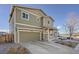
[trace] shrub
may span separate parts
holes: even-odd
[[[25,53],[29,54],[30,53],[28,49],[26,48],[19,48],[18,51],[19,54],[27,54]]]
[[[72,42],[63,42],[63,44],[68,46],[70,47],[74,47],[79,43]]]
[[[73,42],[66,42],[63,41],[59,42],[55,42],[57,43],[68,46],[73,48],[79,43]]]
[[[17,52],[17,48],[13,47],[11,47],[10,49],[9,47],[8,53],[11,54],[16,54]]]
[[[10,49],[9,47],[8,54],[29,54],[30,53],[28,49],[23,47],[11,47]]]

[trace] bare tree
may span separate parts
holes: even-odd
[[[76,14],[74,13],[69,13],[68,18],[66,21],[65,26],[66,33],[68,33],[70,38],[71,39],[73,35],[78,29],[79,21],[77,20],[79,20]]]

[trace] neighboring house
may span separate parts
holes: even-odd
[[[79,32],[75,33],[73,33],[72,37],[74,38],[78,38],[79,40]],[[69,34],[61,34],[61,36],[65,37],[69,37]]]
[[[54,21],[53,18],[52,18],[44,13],[41,9],[32,8],[28,7],[20,6],[12,6],[9,20],[10,29],[10,33],[12,34],[14,38],[13,38],[15,43],[24,42],[32,41],[39,40],[43,40],[50,41],[54,40],[55,35],[54,37],[54,35],[55,29],[53,25],[54,25]]]
[[[79,40],[79,32],[75,33],[73,35],[74,38],[78,38]]]

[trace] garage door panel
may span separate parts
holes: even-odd
[[[38,32],[21,32],[23,31],[19,32],[20,42],[26,42],[31,41],[40,40],[40,33]]]

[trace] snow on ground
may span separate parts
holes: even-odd
[[[77,50],[77,52],[72,48],[59,44],[52,42],[47,42],[35,41],[36,42],[23,43],[22,44],[23,46],[28,48],[31,52],[33,54],[77,54],[78,52]]]

